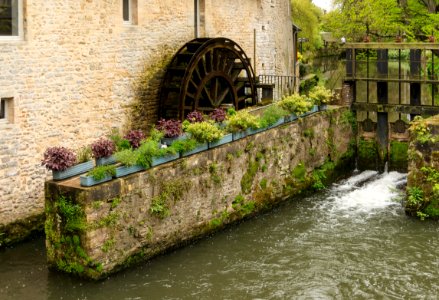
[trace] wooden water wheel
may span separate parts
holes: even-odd
[[[232,106],[239,110],[248,105],[256,105],[256,92],[254,72],[250,64],[250,60],[240,46],[230,39],[224,38],[197,38],[185,44],[174,56],[168,67],[161,86],[159,118],[175,118],[183,120],[189,112],[196,110],[207,113],[220,106]]]

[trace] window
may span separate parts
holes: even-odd
[[[137,0],[123,0],[123,20],[125,24],[137,24]]]
[[[12,123],[13,121],[13,98],[1,98],[0,101],[0,123]]]
[[[22,0],[0,0],[0,39],[19,39],[22,35],[23,30],[22,21]]]

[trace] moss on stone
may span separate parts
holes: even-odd
[[[390,158],[389,163],[392,170],[406,171],[407,169],[408,157],[408,142],[392,141],[390,144]]]
[[[378,145],[376,141],[374,140],[366,140],[362,138],[358,141],[357,151],[358,155],[358,167],[360,170],[364,170],[369,169],[376,170],[378,167],[378,160],[379,156],[378,149]]]
[[[255,176],[257,174],[259,167],[259,162],[250,160],[248,167],[245,174],[243,176],[241,180],[241,191],[245,194],[251,193],[250,192],[252,188]]]

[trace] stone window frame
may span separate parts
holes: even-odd
[[[126,25],[137,25],[137,13],[138,1],[136,0],[122,0],[122,15],[123,23]]]
[[[13,102],[14,98],[12,97],[1,97],[0,100],[0,124],[12,124],[14,119],[14,104]]]
[[[24,16],[23,18],[24,13],[24,9],[23,4],[24,4],[24,0],[17,0],[18,19],[17,24],[18,22],[18,34],[16,35],[0,35],[0,42],[18,41],[22,41],[24,37]]]

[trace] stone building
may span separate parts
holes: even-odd
[[[35,224],[39,225],[44,209],[44,182],[52,176],[41,165],[42,154],[47,147],[57,145],[77,149],[92,142],[115,128],[122,130],[129,128],[131,111],[136,92],[136,83],[145,71],[151,70],[156,73],[150,79],[142,116],[147,123],[155,123],[157,116],[160,75],[164,70],[159,63],[196,35],[203,37],[227,37],[238,43],[249,56],[258,75],[293,75],[293,38],[289,0],[91,0],[66,0],[62,1],[46,0],[0,0],[0,99],[0,245],[14,236],[21,236]]]

